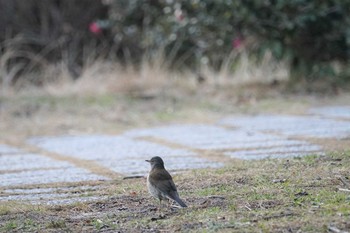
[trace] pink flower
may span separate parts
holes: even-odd
[[[96,35],[100,35],[102,33],[102,29],[101,28],[97,22],[92,22],[91,24],[90,22],[89,28],[90,32],[91,32]]]
[[[240,37],[238,37],[232,40],[232,46],[234,49],[238,49],[242,47],[243,45],[243,39]]]
[[[176,9],[174,13],[176,20],[179,22],[183,21],[185,17],[181,9]]]

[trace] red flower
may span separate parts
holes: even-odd
[[[241,37],[236,37],[238,38],[233,39],[232,43],[232,47],[235,49],[238,49],[242,47],[243,45],[243,41]]]
[[[97,22],[92,22],[91,24],[90,22],[89,28],[90,32],[91,32],[96,35],[100,35],[102,33],[102,29],[101,28]]]

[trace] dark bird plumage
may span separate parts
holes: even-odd
[[[153,197],[158,198],[160,201],[168,199],[174,200],[177,203],[182,207],[187,207],[187,205],[180,199],[178,194],[177,189],[169,172],[165,169],[163,160],[157,156],[145,161],[151,163],[151,170],[147,178],[147,183],[148,189],[150,193]]]

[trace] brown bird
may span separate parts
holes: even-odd
[[[175,185],[171,176],[167,170],[165,169],[163,160],[157,156],[145,161],[151,163],[151,170],[147,178],[147,186],[149,191],[152,196],[159,199],[160,204],[162,200],[172,199],[182,207],[187,207],[187,205],[180,199]]]

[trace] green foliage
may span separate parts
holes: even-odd
[[[152,53],[158,52],[161,47],[170,61],[176,61],[181,64],[193,65],[209,62],[215,66],[221,63],[233,49],[239,49],[242,42],[249,51],[262,55],[267,50],[271,51],[277,59],[287,59],[291,62],[292,74],[297,77],[304,76],[312,78],[341,76],[346,79],[348,72],[343,65],[341,69],[335,69],[332,62],[336,61],[342,64],[346,63],[349,55],[350,35],[350,18],[349,14],[350,2],[342,0],[331,0],[315,1],[295,0],[291,1],[283,0],[249,1],[199,0],[181,1],[164,0],[154,1],[137,1],[117,0],[112,3],[110,19],[115,22],[113,30],[118,43],[123,47],[124,56],[135,57],[140,57],[135,54],[146,52]],[[255,38],[254,43],[247,43],[249,38]]]
[[[159,49],[163,49],[167,58],[171,61],[175,61],[179,64],[197,65],[199,62],[206,63],[210,60],[213,65],[219,63],[230,53],[231,49],[232,40],[239,35],[238,28],[235,28],[233,10],[235,4],[230,1],[200,1],[196,0],[188,1],[131,1],[124,0],[120,1],[114,1],[112,8],[111,20],[115,22],[113,30],[119,43],[123,46],[125,56],[134,52],[146,52],[152,55],[158,53]],[[129,56],[135,58],[137,58],[141,56]]]

